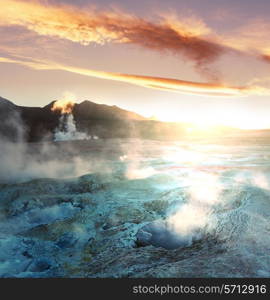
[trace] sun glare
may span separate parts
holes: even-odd
[[[227,109],[220,107],[220,109],[215,112],[211,112],[199,113],[195,111],[191,113],[185,113],[185,115],[179,114],[177,110],[173,111],[161,111],[155,114],[157,120],[165,122],[176,122],[189,124],[186,129],[187,133],[206,132],[216,131],[217,127],[221,127],[223,126],[228,127],[248,130],[249,129],[264,129],[270,127],[270,122],[265,120],[246,111],[241,112],[240,110]]]

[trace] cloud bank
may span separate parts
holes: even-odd
[[[102,45],[107,43],[136,45],[146,49],[180,55],[189,60],[201,71],[207,71],[208,66],[224,54],[234,50],[243,53],[251,53],[265,62],[269,62],[269,56],[264,53],[265,48],[257,49],[262,44],[257,41],[262,35],[256,39],[257,43],[252,43],[255,30],[262,23],[247,26],[240,29],[230,36],[225,34],[219,36],[202,21],[197,17],[184,18],[180,19],[173,15],[161,15],[153,21],[118,11],[99,11],[94,8],[81,9],[77,7],[65,5],[53,5],[43,1],[6,0],[0,11],[0,26],[18,26],[35,33],[40,36],[54,37],[86,45],[93,43]],[[249,83],[242,86],[232,86],[223,81],[211,83],[194,82],[176,79],[130,74],[117,73],[81,68],[42,59],[36,59],[18,56],[16,52],[7,50],[7,57],[0,57],[0,62],[20,64],[38,70],[60,70],[97,78],[124,82],[150,88],[196,95],[211,96],[237,97],[251,95],[269,95],[269,88]]]
[[[103,11],[98,10],[93,7],[81,9],[77,7],[69,5],[53,5],[43,1],[5,0],[5,5],[1,6],[0,17],[0,26],[20,26],[38,34],[38,35],[56,37],[85,45],[94,43],[103,45],[107,43],[128,44],[136,45],[148,49],[158,51],[165,51],[182,55],[186,58],[196,63],[198,66],[210,63],[225,53],[233,50],[252,54],[259,53],[263,56],[269,54],[270,45],[267,42],[269,29],[270,25],[264,20],[257,19],[248,21],[245,25],[226,33],[217,33],[206,25],[203,20],[196,16],[182,17],[180,18],[173,14],[159,14],[155,20],[150,20],[117,10]]]
[[[129,14],[121,12],[103,12],[92,9],[83,10],[70,6],[60,6],[44,4],[40,2],[11,0],[7,0],[5,5],[1,7],[0,16],[0,26],[7,26],[14,25],[21,26],[40,35],[57,37],[79,43],[83,45],[88,45],[92,43],[102,44],[109,43],[133,44],[148,49],[158,51],[168,51],[175,54],[179,54],[192,61],[198,66],[210,63],[217,58],[225,51],[225,47],[209,40],[203,37],[210,31],[203,22],[195,18],[186,18],[181,21],[173,16],[160,16],[157,21],[151,21]]]
[[[0,57],[0,62],[13,63],[19,64],[39,70],[61,70],[86,76],[129,83],[149,88],[165,90],[187,94],[191,94],[205,96],[237,97],[252,95],[269,95],[270,91],[269,89],[254,85],[244,86],[228,86],[225,84],[207,83],[187,81],[183,80],[168,78],[146,76],[99,71],[89,69],[79,68],[47,61],[29,60],[15,59]]]

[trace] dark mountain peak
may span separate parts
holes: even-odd
[[[3,107],[5,106],[10,108],[14,108],[16,107],[15,104],[14,104],[10,101],[4,98],[3,99],[0,95],[0,106]]]
[[[75,122],[78,130],[86,133],[92,136],[95,135],[101,138],[120,138],[131,137],[154,138],[171,137],[175,136],[179,137],[183,132],[183,128],[174,124],[168,124],[156,121],[152,121],[138,114],[121,108],[115,105],[100,104],[87,100],[74,105],[73,112]],[[55,100],[42,107],[29,107],[16,105],[4,98],[0,98],[0,118],[3,125],[5,121],[11,120],[19,116],[22,125],[25,129],[26,133],[25,137],[27,141],[53,140],[55,130],[59,124],[60,113],[55,113],[51,111]],[[16,139],[16,133],[13,134],[10,127],[0,126],[0,134]]]
[[[93,102],[89,100],[85,100],[80,103],[78,104],[77,102],[77,105],[81,105],[84,106],[96,104],[96,103]]]
[[[52,101],[48,104],[42,107],[43,110],[47,111],[51,111],[51,107],[52,108],[54,104],[57,100],[54,100]]]
[[[52,101],[46,105],[44,106],[43,107],[43,108],[52,107],[53,105],[57,100],[54,100]]]
[[[77,103],[74,105],[85,108],[101,107],[105,108],[105,107],[107,108],[112,107],[112,106],[104,104],[99,104],[95,102],[89,100],[85,100],[80,103]]]
[[[98,104],[94,102],[87,100],[85,100],[79,104],[75,104],[73,112],[74,112],[75,117],[79,117],[85,119],[91,118],[94,119],[112,119],[117,120],[115,119],[127,120],[125,119],[134,120],[144,120],[146,119],[138,114],[137,114],[120,108],[114,105],[112,106],[104,104]]]

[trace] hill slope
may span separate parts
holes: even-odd
[[[74,119],[78,129],[92,135],[96,135],[102,138],[119,138],[132,137],[155,138],[167,136],[171,135],[173,124],[149,120],[137,114],[120,108],[116,106],[111,106],[92,102],[86,100],[79,104],[75,104],[73,111]],[[0,116],[2,121],[2,125],[0,129],[0,134],[14,140],[18,139],[18,134],[16,134],[16,130],[24,133],[25,140],[31,142],[43,140],[52,140],[54,131],[57,127],[59,123],[60,113],[51,111],[54,101],[43,107],[33,107],[17,106],[10,101],[0,97]]]
[[[126,138],[130,137],[137,138],[160,139],[178,139],[184,137],[188,137],[189,134],[186,129],[190,125],[183,123],[175,123],[150,120],[135,113],[120,108],[116,106],[112,106],[99,104],[86,100],[79,104],[75,104],[73,110],[73,114],[77,129],[90,135],[96,135],[102,138]],[[14,140],[22,139],[29,142],[35,142],[43,140],[52,141],[55,130],[59,124],[60,112],[52,112],[51,109],[55,101],[54,101],[43,107],[33,107],[17,106],[10,101],[0,97],[0,116],[2,123],[0,130],[0,135],[4,136],[9,139]],[[219,135],[235,133],[240,131],[230,128],[222,127],[219,131]]]

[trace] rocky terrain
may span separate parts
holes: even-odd
[[[135,160],[140,163],[134,167],[135,157],[123,159],[126,149],[134,148],[134,141],[107,142],[107,151],[103,140],[82,142],[76,152],[84,153],[91,167],[91,162],[101,160],[100,148],[107,153],[101,163],[108,168],[95,167],[95,171],[88,171],[85,175],[63,178],[38,178],[2,183],[0,187],[0,277],[269,277],[269,229],[269,199],[270,193],[268,189],[236,180],[239,173],[237,166],[241,160],[238,150],[236,157],[237,165],[230,158],[230,169],[212,168],[211,164],[216,157],[210,156],[203,171],[205,175],[218,176],[218,180],[222,183],[222,189],[218,201],[212,204],[207,212],[207,221],[197,228],[190,230],[188,237],[177,231],[179,240],[173,241],[175,247],[166,247],[172,243],[172,237],[176,232],[170,232],[171,228],[165,225],[175,213],[180,213],[178,217],[179,225],[196,221],[192,216],[197,214],[204,203],[192,204],[193,193],[191,187],[199,171],[197,166],[191,166],[187,158],[178,165],[168,150],[168,144],[146,141],[142,143]],[[192,214],[180,214],[184,207],[191,204]],[[58,152],[68,149],[68,143],[58,143]],[[155,229],[159,237],[164,237],[162,242],[155,240]],[[118,148],[120,142],[124,145],[130,143],[129,147]],[[182,160],[186,150],[182,147],[177,146],[182,152]],[[38,153],[39,143],[33,152]],[[204,189],[199,196],[204,199]],[[249,161],[242,166],[248,166]]]

